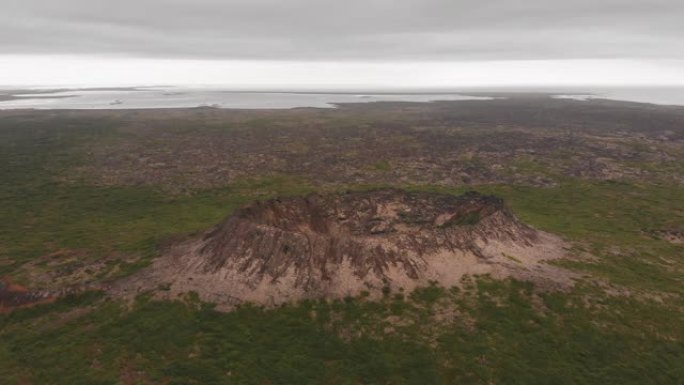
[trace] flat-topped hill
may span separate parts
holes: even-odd
[[[269,305],[307,298],[338,298],[368,292],[372,297],[384,291],[409,290],[435,282],[447,286],[456,285],[465,274],[490,274],[495,277],[514,277],[558,285],[570,284],[569,276],[564,271],[539,262],[545,259],[559,258],[564,254],[561,240],[524,224],[509,210],[501,199],[472,192],[459,196],[431,193],[416,193],[393,189],[277,199],[247,204],[198,238],[176,246],[147,269],[116,285],[113,290],[123,293],[134,293],[159,287],[172,297],[184,292],[195,291],[205,300],[228,306],[243,302],[253,302]]]

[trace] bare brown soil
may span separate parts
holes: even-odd
[[[4,313],[17,308],[29,307],[35,305],[53,302],[55,298],[44,293],[31,291],[25,287],[12,282],[9,278],[0,278],[0,313]]]

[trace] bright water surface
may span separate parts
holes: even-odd
[[[356,103],[386,101],[426,102],[438,100],[456,101],[463,100],[492,100],[484,92],[537,92],[554,93],[553,98],[571,99],[588,102],[596,98],[666,105],[684,105],[684,88],[669,87],[663,88],[647,88],[577,89],[535,89],[477,90],[476,96],[465,93],[357,93],[271,92],[239,92],[217,89],[166,87],[168,88],[147,88],[112,90],[91,90],[87,89],[56,92],[48,92],[12,95],[20,99],[0,101],[0,109],[117,109],[152,108],[181,108],[207,106],[222,108],[240,108],[249,109],[305,107],[334,108],[336,103]]]

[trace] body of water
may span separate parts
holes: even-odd
[[[580,100],[581,101],[590,101],[593,99],[606,99],[620,101],[624,101],[662,105],[667,105],[684,106],[684,88],[674,87],[642,87],[640,88],[616,88],[591,90],[586,92],[575,92],[564,94],[559,94],[552,96],[556,98]]]
[[[208,106],[219,108],[257,109],[307,107],[334,108],[337,103],[359,103],[385,101],[426,102],[440,100],[452,101],[469,100],[490,100],[494,98],[487,95],[487,91],[498,97],[505,97],[505,92],[543,92],[551,97],[589,102],[593,99],[606,99],[665,105],[684,105],[684,88],[669,87],[659,88],[647,88],[577,89],[508,89],[468,90],[474,94],[470,96],[467,91],[450,93],[441,92],[409,93],[394,93],[276,92],[241,92],[213,89],[167,87],[162,88],[94,89],[85,89],[58,91],[38,91],[34,90],[16,93],[5,91],[5,100],[0,99],[0,109],[129,109],[152,108],[184,108]]]
[[[170,88],[164,89],[143,89],[101,90],[79,90],[44,93],[12,94],[16,99],[0,101],[0,109],[127,109],[150,108],[183,108],[209,106],[218,108],[253,109],[286,108],[303,107],[334,108],[336,103],[358,103],[384,101],[426,102],[437,100],[489,100],[493,98],[484,96],[471,96],[459,94],[371,94],[280,92],[235,92],[219,90]]]

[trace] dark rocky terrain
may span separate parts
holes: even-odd
[[[179,111],[148,110],[128,111],[75,111],[70,113],[76,119],[99,119],[103,125],[116,124],[119,135],[94,147],[81,148],[85,160],[63,177],[71,180],[84,178],[100,185],[161,186],[170,192],[179,193],[217,187],[259,175],[295,175],[323,187],[353,184],[429,184],[445,186],[502,183],[554,187],[562,178],[580,178],[588,180],[646,180],[683,185],[684,123],[683,109],[622,102],[557,100],[541,96],[519,96],[514,98],[482,101],[419,103],[380,103],[345,105],[336,110],[305,108],[277,111],[226,110],[202,108]],[[38,112],[39,116],[49,117],[50,112]]]

